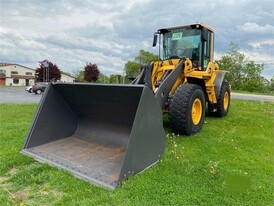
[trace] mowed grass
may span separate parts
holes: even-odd
[[[273,131],[274,119],[274,103],[236,100],[232,100],[229,115],[223,119],[206,117],[203,130],[198,134],[190,137],[178,136],[171,133],[169,129],[167,117],[164,115],[164,124],[167,134],[167,142],[164,155],[160,162],[146,171],[131,178],[123,183],[121,187],[113,191],[93,185],[83,180],[78,179],[66,171],[40,163],[20,153],[34,115],[37,105],[0,104],[0,205],[109,205],[214,205],[218,206],[229,205],[233,206],[240,205],[261,205],[265,206],[273,205],[274,145]]]

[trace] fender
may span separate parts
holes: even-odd
[[[226,71],[221,71],[219,70],[217,75],[214,81],[214,88],[216,96],[216,99],[218,99],[218,97],[219,97],[222,84],[224,78],[226,73],[228,72]]]

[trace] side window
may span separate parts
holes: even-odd
[[[203,66],[204,64],[204,69],[206,69],[208,64],[210,60],[210,55],[211,45],[210,47],[211,43],[211,32],[208,32],[208,36],[207,41],[204,42],[204,53],[203,51],[204,55],[204,62]]]
[[[6,70],[0,70],[0,74],[6,74]]]

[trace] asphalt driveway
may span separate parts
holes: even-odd
[[[39,103],[40,100],[42,96],[41,94],[39,95],[34,94],[36,93],[30,93],[26,91],[25,92],[25,87],[0,87],[0,103],[22,103],[26,104],[33,103]]]
[[[261,95],[249,94],[235,93],[231,93],[231,98],[234,99],[250,100],[261,101],[274,102],[274,96],[266,95]]]

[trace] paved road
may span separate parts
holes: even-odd
[[[231,93],[231,98],[233,99],[237,99],[248,100],[263,101],[274,102],[274,96],[264,95],[247,94],[236,93]]]
[[[36,94],[25,91],[25,87],[0,87],[0,103],[39,103],[40,99],[41,99],[42,95],[36,95]],[[261,95],[247,94],[236,93],[232,93],[231,96],[232,99],[254,100],[259,101],[265,101],[274,102],[274,96]]]
[[[30,93],[26,91],[25,92],[25,87],[0,87],[0,103],[22,103],[26,104],[31,103],[39,103],[40,100],[42,95],[37,95],[34,93]]]

